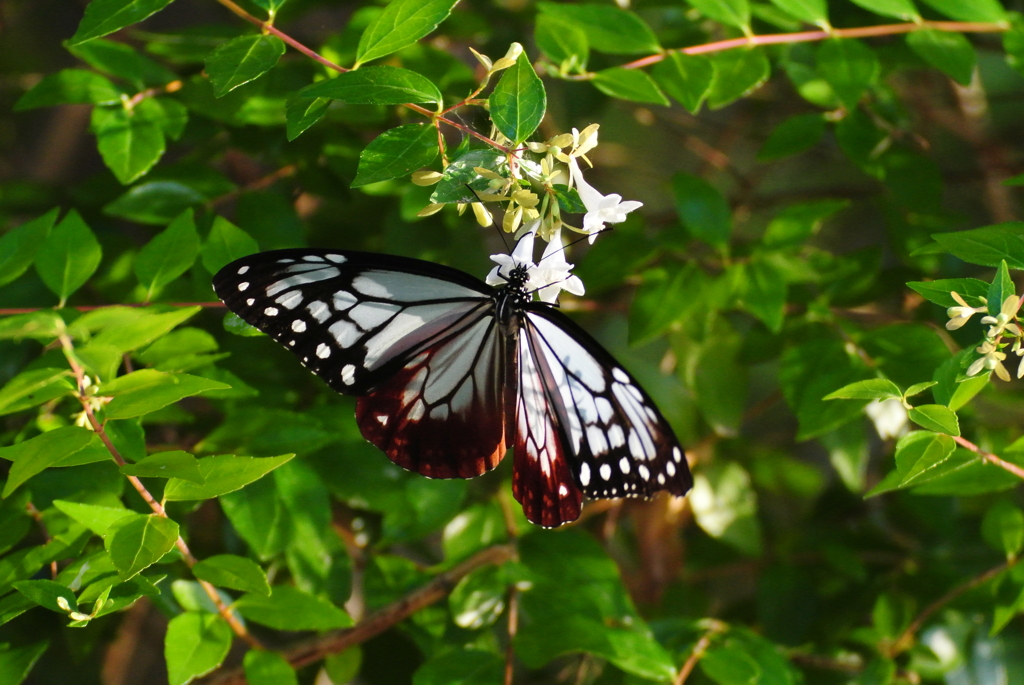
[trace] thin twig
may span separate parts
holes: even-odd
[[[316,662],[331,654],[337,653],[375,637],[420,610],[446,597],[461,579],[478,568],[489,565],[502,565],[513,559],[516,553],[514,546],[502,544],[487,548],[438,576],[422,587],[372,614],[352,628],[335,631],[318,636],[284,652],[283,656],[295,669]],[[213,675],[209,681],[208,685],[242,685],[245,681],[244,669],[236,668]]]
[[[698,662],[704,654],[714,638],[727,629],[727,625],[719,621],[715,621],[710,628],[698,641],[694,646],[690,654],[679,671],[672,685],[683,685]]]
[[[1024,468],[1010,462],[1006,461],[995,455],[985,451],[973,443],[960,436],[951,436],[953,440],[963,447],[978,454],[982,459],[1011,473],[1019,478],[1024,479]]]
[[[1012,569],[1022,558],[1018,557],[1009,560],[961,584],[930,604],[919,614],[914,619],[897,639],[892,644],[889,650],[890,656],[894,657],[911,647],[914,637],[928,619],[939,610],[965,593],[987,582],[1007,570]]]
[[[28,515],[34,520],[41,531],[44,537],[45,542],[49,543],[52,539],[41,513],[30,500],[25,504]],[[56,579],[58,572],[58,565],[56,560],[50,562],[51,578]]]
[[[289,164],[277,170],[272,173],[262,177],[243,187],[235,189],[224,194],[209,200],[205,203],[208,208],[211,208],[235,198],[246,192],[264,189],[272,185],[279,180],[293,175],[297,172],[298,168],[295,164]]]
[[[1008,23],[923,21],[919,23],[907,23],[838,29],[760,35],[723,40],[710,43],[671,50],[623,64],[621,68],[634,69],[652,65],[663,60],[669,54],[676,52],[690,55],[714,53],[733,49],[763,45],[821,41],[831,38],[854,38],[875,37],[908,33],[924,29],[963,33],[973,32],[980,33],[1007,32],[1010,28]]]
[[[513,685],[514,673],[514,660],[515,656],[514,641],[518,627],[518,592],[514,584],[509,587],[508,612],[508,622],[507,626],[508,640],[506,647],[506,656],[504,678],[504,685]]]
[[[68,334],[60,334],[60,341],[77,382],[77,396],[83,408],[84,413],[92,428],[107,448],[118,467],[127,463],[112,442],[103,425],[98,420],[86,393],[85,372],[75,357],[73,343]],[[238,618],[222,600],[218,591],[213,585],[200,579],[199,582],[216,607],[218,612],[226,621],[238,637],[244,640],[253,648],[262,649],[262,645],[250,634]],[[138,477],[127,476],[128,480],[155,514],[164,518],[169,518],[162,504],[155,499]],[[186,564],[191,568],[198,562],[180,535],[174,544],[181,553]]]

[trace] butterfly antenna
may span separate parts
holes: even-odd
[[[613,230],[612,226],[608,226],[592,233],[580,237],[573,240],[547,255],[542,256],[538,263],[542,262],[546,258],[550,257],[559,252],[564,252],[567,248],[584,240],[588,240],[592,237]]]
[[[498,227],[496,222],[492,224],[497,231],[505,247],[507,254],[511,255],[512,251],[508,244],[503,231]],[[469,183],[466,183],[465,186],[473,195],[477,197],[478,201],[483,205],[483,201],[475,190],[471,187]]]

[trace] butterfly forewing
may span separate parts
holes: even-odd
[[[558,390],[550,398],[550,413],[556,416],[568,451],[568,463],[573,467],[575,482],[585,495],[592,498],[647,497],[662,489],[681,496],[692,487],[692,478],[682,450],[671,428],[649,397],[626,371],[588,334],[559,312],[534,304],[528,307],[523,335],[542,360],[541,366],[548,384]]]
[[[216,293],[233,312],[295,353],[301,362],[340,393],[360,395],[373,390],[458,323],[491,305],[491,288],[463,272],[419,260],[361,252],[297,249],[255,254],[233,262],[220,271],[213,280]]]

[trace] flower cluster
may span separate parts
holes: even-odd
[[[1016,321],[1017,315],[1023,300],[1014,293],[1005,298],[997,315],[986,315],[981,319],[981,323],[988,326],[984,341],[975,349],[981,356],[974,361],[967,370],[967,376],[976,376],[985,370],[994,371],[999,378],[1005,381],[1011,380],[1010,374],[1003,364],[1008,355],[1003,351],[1009,343],[1002,340],[1007,336],[1013,339],[1011,351],[1019,357],[1024,356],[1022,345],[1024,333]],[[955,330],[963,326],[974,314],[987,311],[985,299],[979,298],[984,306],[972,307],[956,292],[950,292],[951,296],[959,305],[948,308],[947,315],[951,318],[946,324],[946,329]],[[1024,359],[1018,365],[1017,378],[1024,377]]]

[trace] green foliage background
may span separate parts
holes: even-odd
[[[626,2],[250,0],[10,0],[0,6],[0,141],[0,584],[0,683],[186,683],[205,675],[213,682],[333,683],[664,682],[736,685],[945,683],[981,685],[1024,682],[1024,568],[1016,565],[1024,540],[1020,489],[1024,452],[1021,382],[995,380],[1020,359],[1011,347],[1024,245],[1019,186],[1024,185],[1024,4],[1019,0],[644,0]],[[259,250],[312,245],[403,254],[450,264],[482,276],[501,240],[451,206],[486,186],[472,168],[498,169],[501,155],[466,132],[495,137],[490,120],[509,139],[537,141],[599,122],[592,183],[645,205],[592,246],[572,249],[588,295],[565,306],[643,381],[688,448],[697,486],[686,500],[591,502],[577,525],[550,532],[528,525],[510,494],[511,463],[475,481],[432,481],[401,471],[359,436],[351,400],[332,393],[285,352],[217,308],[209,278],[229,260]],[[491,83],[490,115],[475,101],[445,114],[443,158],[430,112],[463,102],[486,74],[469,48],[498,60],[517,41],[526,51]],[[410,171],[442,168],[453,163],[437,187],[412,184]],[[944,328],[954,305],[978,309],[962,328]],[[997,332],[978,323],[1003,310]],[[329,65],[368,65],[339,77]],[[419,214],[431,201],[447,206],[423,219]]]

